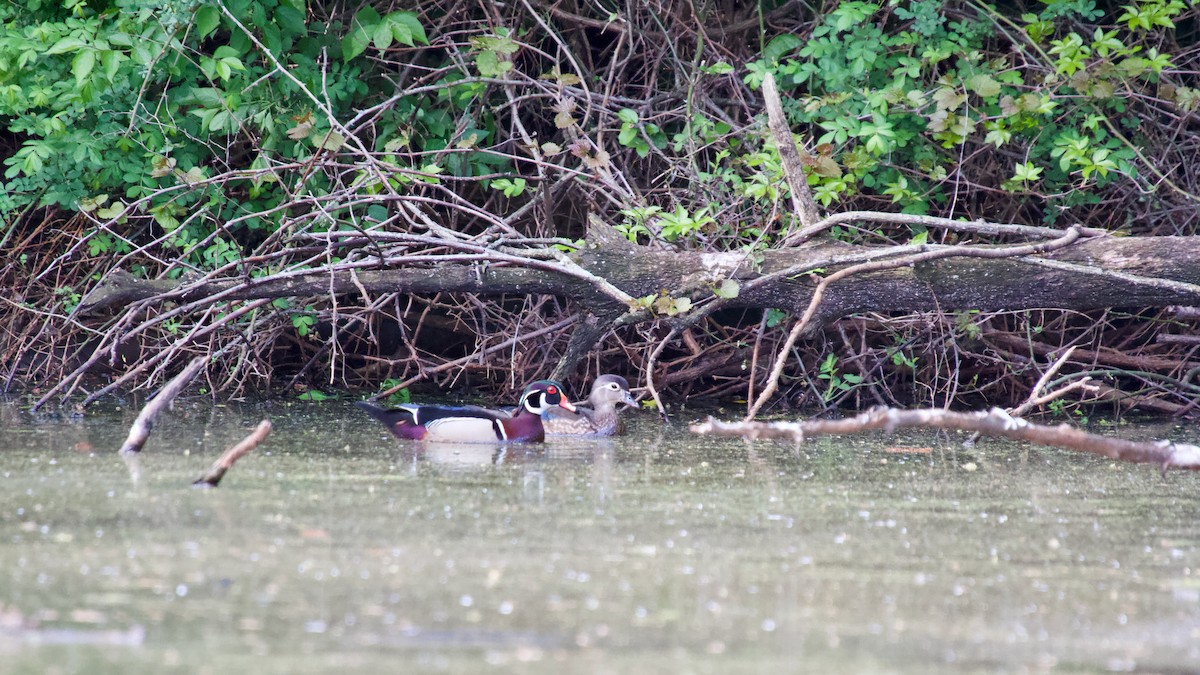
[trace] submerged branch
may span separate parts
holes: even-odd
[[[174,399],[204,367],[207,361],[207,357],[195,357],[186,368],[165,385],[155,397],[144,407],[135,420],[130,430],[129,435],[119,451],[122,455],[140,452],[148,438],[153,428],[155,418],[159,412],[170,404]]]
[[[272,432],[272,425],[269,420],[263,419],[252,432],[241,441],[228,449],[219,457],[204,475],[192,483],[194,487],[217,487],[225,474],[238,460],[256,448]]]
[[[724,422],[710,418],[689,428],[695,433],[722,436],[740,436],[752,439],[760,438],[802,440],[807,436],[852,434],[881,429],[891,431],[900,428],[954,429],[1090,453],[1129,462],[1154,464],[1164,471],[1172,468],[1200,470],[1200,446],[1164,441],[1134,441],[1092,434],[1064,424],[1053,426],[1038,425],[1009,415],[998,407],[986,412],[961,413],[937,409],[902,410],[890,408],[877,408],[851,418],[836,420],[811,420],[799,422]]]

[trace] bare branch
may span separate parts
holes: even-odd
[[[740,436],[752,439],[790,439],[798,442],[812,436],[850,434],[882,429],[890,432],[900,428],[921,428],[948,429],[978,432],[985,435],[1024,441],[1089,453],[1129,462],[1155,464],[1165,471],[1172,468],[1200,470],[1200,446],[1162,441],[1140,442],[1088,433],[1065,424],[1054,426],[1037,425],[1009,415],[998,407],[986,412],[961,413],[939,409],[900,410],[889,408],[877,408],[851,418],[836,420],[811,420],[800,422],[723,422],[711,418],[689,428],[695,433],[722,436]]]
[[[803,163],[785,116],[773,74],[769,70],[765,75],[762,88],[769,126],[778,149],[785,178],[789,186],[794,210],[805,229],[821,220],[821,215],[808,185]]]
[[[170,404],[174,399],[204,367],[207,361],[207,357],[196,357],[189,363],[187,367],[166,384],[159,392],[141,411],[131,427],[128,437],[120,449],[121,454],[137,453],[141,450],[148,438],[153,428],[155,418],[159,412]]]
[[[788,355],[803,331],[808,328],[830,285],[853,275],[898,268],[950,257],[975,257],[992,259],[1023,256],[1044,253],[1069,246],[1080,238],[1083,229],[1073,226],[1057,239],[1043,243],[993,248],[956,246],[935,248],[899,258],[872,261],[844,268],[821,279],[814,291],[805,312],[793,327],[778,354],[765,387],[750,407],[745,418],[746,422],[753,419],[762,407],[777,391],[779,378],[787,361]]]
[[[225,451],[214,463],[204,475],[192,483],[194,487],[217,487],[225,474],[237,461],[257,447],[272,432],[272,423],[264,418],[251,433],[242,440]]]

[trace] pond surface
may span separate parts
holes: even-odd
[[[938,434],[817,440],[800,445],[696,437],[640,417],[620,440],[560,441],[495,457],[490,446],[428,448],[397,442],[348,403],[267,407],[183,405],[163,414],[140,460],[138,481],[116,453],[137,410],[98,411],[81,420],[32,417],[0,405],[0,650],[5,672],[238,672],[254,673],[357,672],[744,673],[792,672],[1193,672],[1200,658],[1200,477],[1053,450],[989,441],[970,451]],[[272,437],[230,471],[217,490],[194,490],[190,483],[265,415],[276,424]],[[1164,425],[1120,428],[1126,437],[1183,439],[1193,432]]]

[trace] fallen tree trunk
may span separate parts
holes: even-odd
[[[598,217],[588,218],[588,238],[569,255],[553,245],[567,240],[526,239],[511,234],[469,236],[450,233],[431,221],[405,231],[379,227],[300,234],[292,241],[291,253],[310,262],[254,277],[265,261],[250,259],[231,263],[200,278],[142,280],[118,269],[111,272],[80,301],[80,315],[114,311],[118,316],[87,360],[35,403],[35,408],[72,386],[106,353],[159,325],[185,316],[211,316],[203,326],[177,339],[170,349],[178,350],[278,298],[323,298],[334,314],[346,307],[376,307],[387,296],[458,294],[557,297],[571,301],[564,309],[573,314],[570,340],[548,373],[554,378],[569,378],[582,358],[615,329],[662,321],[667,331],[641,365],[647,390],[654,394],[656,362],[667,344],[701,324],[722,325],[712,314],[720,309],[778,309],[792,315],[791,327],[749,416],[772,397],[797,337],[810,337],[839,318],[865,312],[904,314],[968,310],[991,312],[1040,309],[1082,310],[1200,305],[1200,260],[1191,254],[1200,244],[1200,237],[1110,237],[1103,231],[1072,226],[1064,230],[897,214],[849,212],[835,215],[796,232],[797,246],[710,253],[633,244]],[[863,220],[952,230],[959,239],[1020,237],[1028,243],[870,246],[815,239],[833,224]],[[173,354],[159,350],[153,359],[144,359],[86,399],[84,405],[141,375],[149,364]],[[406,374],[404,387],[436,371],[437,366],[424,365]],[[408,341],[403,346],[409,364],[418,352]],[[767,365],[755,350],[749,362]],[[727,363],[735,354],[725,353],[714,362]],[[754,339],[756,349],[764,334],[761,326]],[[689,345],[693,357],[700,353],[699,345]],[[517,339],[536,334],[517,330]]]
[[[973,309],[985,311],[1048,308],[1083,310],[1116,307],[1158,307],[1200,304],[1200,237],[1094,237],[1045,255],[1003,259],[956,257],[853,276],[830,285],[814,318],[815,325],[858,312],[902,312]],[[248,278],[193,281],[137,279],[126,273],[114,273],[84,298],[80,311],[93,312],[155,298],[175,302],[216,301],[333,295],[458,292],[482,294],[545,294],[572,298],[596,313],[619,304],[586,278],[553,268],[553,263],[535,268],[481,258],[477,261],[402,268],[404,258],[354,266],[330,265],[326,270]],[[615,251],[585,250],[573,257],[584,272],[607,282],[636,299],[661,293],[698,299],[709,297],[724,279],[732,279],[744,288],[726,307],[775,308],[799,314],[809,305],[817,276],[865,259],[872,248],[824,243],[813,247],[763,251],[755,254],[664,251],[638,246]],[[367,238],[341,240],[342,247],[364,246]],[[770,280],[750,288],[750,283],[774,275]],[[909,247],[913,252],[937,247]],[[370,269],[384,263],[389,269]]]

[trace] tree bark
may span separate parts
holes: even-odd
[[[1046,255],[1001,259],[958,257],[853,276],[830,285],[815,318],[818,324],[858,312],[903,312],[971,309],[989,311],[1052,308],[1082,310],[1116,307],[1156,307],[1200,304],[1200,237],[1095,237]],[[506,263],[441,264],[436,267],[402,267],[403,257],[388,262],[389,269],[351,269],[344,267],[300,275],[198,281],[140,280],[125,273],[114,274],[84,298],[80,311],[94,312],[154,298],[181,303],[209,298],[214,301],[357,294],[462,292],[482,294],[548,294],[571,298],[597,315],[611,315],[620,305],[586,279],[545,267],[532,268]],[[619,251],[586,250],[572,256],[581,269],[637,298],[664,293],[696,300],[711,296],[723,279],[735,279],[743,289],[726,307],[775,308],[799,314],[807,308],[817,278],[862,259],[867,247],[827,243],[810,247],[763,251],[756,254],[661,251],[638,246]],[[788,270],[796,272],[749,287],[757,278]]]

